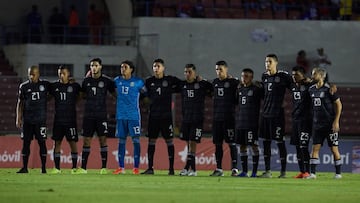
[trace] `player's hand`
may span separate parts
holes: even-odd
[[[90,70],[86,73],[85,77],[91,77],[91,70]]]
[[[17,119],[16,123],[16,127],[20,129],[22,128],[22,120],[21,119]]]
[[[332,125],[332,129],[333,133],[336,133],[340,131],[339,122],[334,121]]]
[[[332,95],[336,93],[337,91],[337,86],[333,84],[331,84],[330,87],[330,94],[332,94]]]

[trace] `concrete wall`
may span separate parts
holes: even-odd
[[[26,77],[27,73],[26,71],[28,67],[35,64],[45,63],[73,64],[74,66],[74,76],[79,78],[83,77],[85,73],[84,68],[92,58],[99,57],[103,60],[103,65],[120,65],[121,61],[128,59],[134,61],[136,60],[137,52],[136,48],[128,46],[121,47],[119,46],[102,46],[80,45],[50,45],[44,44],[38,45],[32,44],[24,45],[15,45],[5,46],[4,49],[7,57],[21,77]]]
[[[295,64],[297,52],[302,49],[306,51],[310,59],[314,58],[317,48],[323,47],[331,60],[333,64],[329,70],[330,78],[333,82],[359,82],[358,77],[360,70],[357,66],[360,62],[360,37],[360,22],[320,21],[294,21],[244,20],[198,19],[164,18],[145,18],[137,18],[136,23],[139,27],[139,33],[142,39],[140,46],[141,50],[147,47],[157,57],[164,58],[167,69],[167,73],[183,77],[183,66],[187,63],[195,63],[198,67],[200,74],[209,79],[215,78],[215,63],[219,60],[226,60],[229,64],[231,75],[240,76],[242,68],[254,68],[257,80],[264,69],[264,58],[269,53],[277,53],[282,69],[288,70]],[[157,47],[145,40],[149,35],[156,36]],[[151,67],[152,60],[146,58],[146,63]]]

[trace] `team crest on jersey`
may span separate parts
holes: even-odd
[[[195,83],[194,85],[194,89],[199,89],[200,87],[199,83]]]
[[[42,85],[40,85],[39,88],[40,91],[45,91],[45,87]]]
[[[167,81],[165,79],[162,83],[163,88],[164,87],[167,87],[169,85]]]
[[[99,89],[100,88],[103,88],[105,86],[103,81],[100,81],[98,84]]]
[[[27,92],[32,92],[32,90],[31,89],[27,89]]]
[[[247,96],[253,96],[254,92],[253,94],[253,90],[249,90],[247,94]]]
[[[59,89],[57,88],[56,87],[55,92],[59,92]]]
[[[301,85],[300,87],[300,91],[305,91],[306,89],[304,85]]]
[[[324,98],[325,94],[324,92],[321,92],[319,97],[322,98]]]
[[[230,83],[229,82],[225,82],[224,85],[225,88],[229,88],[230,87]]]
[[[135,86],[135,83],[134,82],[130,82],[130,86],[133,87]]]
[[[73,93],[73,87],[70,86],[67,88],[67,92],[71,93],[72,91]]]
[[[276,76],[275,78],[275,82],[278,82],[276,83],[280,82],[280,77]]]

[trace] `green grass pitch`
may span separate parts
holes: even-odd
[[[276,178],[279,172],[273,172],[273,178],[269,179],[229,177],[230,172],[225,173],[225,177],[209,177],[210,171],[198,171],[198,177],[167,176],[167,171],[155,171],[155,175],[132,175],[129,169],[125,175],[102,175],[98,174],[99,170],[91,170],[85,175],[71,175],[69,169],[63,169],[62,174],[57,175],[41,174],[39,169],[31,169],[29,174],[16,174],[17,169],[2,168],[0,172],[0,201],[4,203],[15,203],[19,202],[30,203],[69,203],[73,202],[96,203],[106,202],[127,203],[135,202],[148,203],[192,203],[201,202],[208,203],[213,202],[248,203],[255,202],[264,203],[268,202],[281,203],[305,202],[310,203],[314,202],[319,203],[343,203],[360,202],[360,174],[343,173],[343,179],[335,180],[332,173],[319,172],[316,180],[293,179],[295,172],[288,172],[288,178],[284,179]]]

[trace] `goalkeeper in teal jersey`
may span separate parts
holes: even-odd
[[[126,148],[126,139],[129,134],[132,138],[134,152],[133,153],[134,159],[134,163],[133,174],[139,174],[140,150],[141,119],[140,116],[139,100],[140,94],[144,88],[144,84],[143,80],[139,78],[132,75],[135,69],[134,64],[130,61],[123,61],[121,64],[121,75],[116,77],[114,80],[117,91],[116,114],[116,118],[117,122],[116,127],[116,135],[119,139],[118,152],[118,156],[119,168],[114,171],[113,170],[113,174],[125,174],[125,165],[124,161]]]

